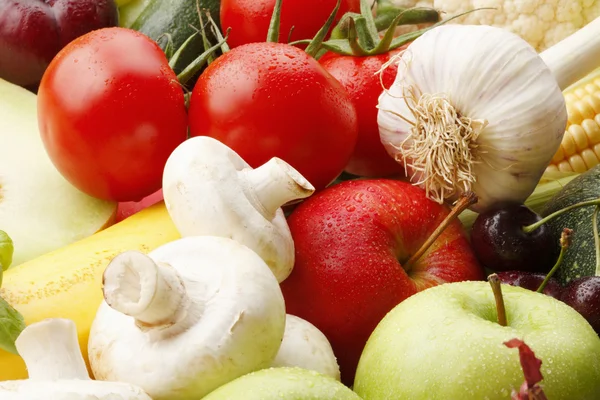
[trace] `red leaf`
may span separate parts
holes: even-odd
[[[525,381],[520,388],[519,392],[513,391],[512,396],[512,400],[547,400],[542,388],[537,384],[544,379],[541,370],[542,361],[540,359],[536,358],[534,352],[521,340],[515,338],[503,343],[510,348],[518,348],[519,352],[520,362],[524,373]]]

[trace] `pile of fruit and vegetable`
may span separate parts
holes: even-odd
[[[600,1],[232,0],[0,0],[0,400],[70,399],[243,400],[600,399]]]

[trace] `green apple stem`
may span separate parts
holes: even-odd
[[[475,193],[470,191],[462,194],[450,212],[423,244],[410,258],[407,262],[403,264],[404,271],[409,271],[412,267],[424,254],[435,241],[444,231],[458,216],[461,213],[470,206],[476,203],[478,199]]]
[[[529,233],[533,231],[549,221],[562,214],[571,210],[582,207],[595,205],[596,206],[600,205],[600,199],[592,199],[594,200],[589,200],[577,203],[556,211],[550,214],[536,222],[530,225],[526,226],[522,228],[525,233]]]
[[[558,269],[562,263],[566,249],[570,246],[571,242],[571,237],[573,230],[566,228],[564,228],[562,234],[561,232],[560,245],[561,247],[559,256],[555,264],[546,276],[542,283],[540,285],[537,290],[538,293],[542,293],[551,278]],[[598,246],[596,250],[598,253]],[[595,209],[598,210],[598,207]]]
[[[501,282],[497,274],[492,274],[487,278],[492,288],[496,304],[497,314],[498,323],[502,326],[506,326],[508,325],[505,306],[503,298],[501,286]]]

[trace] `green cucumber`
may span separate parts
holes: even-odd
[[[556,217],[547,223],[558,242],[563,228],[573,229],[571,244],[566,251],[562,264],[554,275],[561,283],[566,284],[572,280],[582,276],[589,276],[600,275],[600,271],[597,271],[595,236],[593,231],[592,218],[595,209],[593,205],[574,209]],[[549,200],[542,210],[541,215],[546,216],[554,212],[576,203],[600,198],[600,165],[598,165],[574,178]]]
[[[177,49],[191,36],[200,30],[200,19],[198,13],[198,7],[209,12],[212,19],[219,25],[220,0],[133,0],[120,9],[121,19],[121,26],[133,29],[145,34],[154,40],[165,50],[168,42],[167,35],[171,37],[172,49]],[[174,67],[176,73],[181,72],[185,67],[205,50],[201,35],[197,35],[185,49]],[[212,33],[211,29],[206,29],[207,37],[213,46],[217,41]],[[204,23],[207,24],[207,18],[203,13],[202,18]]]

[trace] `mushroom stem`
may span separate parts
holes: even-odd
[[[177,271],[169,265],[155,262],[148,256],[138,251],[127,251],[115,257],[109,264],[104,273],[104,297],[107,304],[112,308],[136,319],[137,327],[144,328],[172,325],[182,320],[186,313],[187,306],[190,302],[182,281]]]
[[[285,204],[291,201],[305,198],[311,195],[315,189],[300,173],[284,161],[275,157],[256,169],[245,169],[239,172],[244,175],[247,185],[245,189],[246,195],[249,199],[265,217],[270,220],[273,219],[278,209]]]
[[[66,319],[47,319],[28,326],[23,330],[16,340],[15,344],[19,354],[25,362],[30,380],[46,380],[50,381],[62,379],[76,379],[85,380],[90,379],[78,342],[76,326],[73,321]]]

